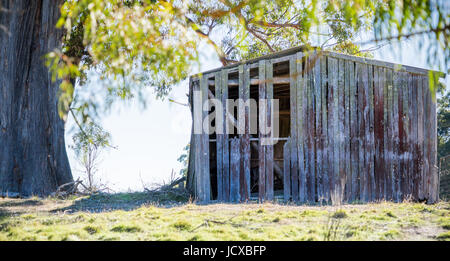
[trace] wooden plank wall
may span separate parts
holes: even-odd
[[[239,66],[239,97],[245,104],[239,104],[239,115],[243,117],[243,121],[239,120],[239,124],[244,124],[244,126],[239,126],[242,132],[240,136],[240,153],[241,157],[240,164],[240,176],[239,174],[240,182],[240,201],[243,202],[248,201],[250,196],[250,108],[247,106],[245,106],[250,97],[250,68],[248,64]]]
[[[259,136],[258,153],[258,170],[259,174],[258,185],[258,194],[259,202],[262,202],[267,198],[265,197],[266,193],[266,149],[267,147],[261,145],[261,140],[267,136],[263,133],[259,131],[258,138]],[[260,81],[258,87],[258,93],[260,101],[266,98],[266,83],[265,85],[266,77],[266,67],[265,60],[260,60],[258,69],[259,77]],[[265,117],[267,108],[260,108],[259,115],[259,125],[266,126],[267,117]]]
[[[270,133],[265,137],[270,140],[270,144],[265,146],[265,156],[266,170],[265,168],[266,176],[266,185],[265,196],[267,200],[274,200],[274,148],[272,144],[273,140],[272,140],[274,133]],[[270,101],[274,98],[273,81],[273,65],[271,60],[267,60],[265,64],[266,67],[265,72],[265,82],[266,88],[265,93],[267,101]],[[267,127],[268,126],[272,127],[274,118],[272,116],[272,103],[268,102],[266,114],[261,116],[266,118]]]
[[[230,140],[230,202],[234,202],[235,203],[239,202],[240,198],[240,164],[241,160],[240,149],[240,139],[236,137],[231,139]]]
[[[297,68],[296,57],[291,57],[289,61],[290,75],[290,117],[290,122],[291,130],[290,141],[289,143],[291,147],[289,151],[291,156],[290,158],[291,172],[291,195],[294,202],[299,202],[299,171],[298,149],[297,126],[298,128],[297,119],[297,92],[300,90],[297,86],[297,81],[296,77],[298,77]]]
[[[222,194],[222,200],[226,202],[230,202],[230,146],[229,139],[228,135],[223,135],[223,140],[222,138],[223,146],[222,155],[218,155],[222,157],[222,187],[223,185]],[[226,105],[226,101],[228,98],[228,70],[224,69],[221,72],[221,100],[223,105]],[[228,119],[227,114],[226,107],[223,110],[223,115],[222,119],[223,123],[218,122],[218,124],[222,124],[223,126],[224,133],[228,133],[229,126],[231,126]]]
[[[291,166],[290,190],[286,189],[284,199],[292,198],[294,202],[303,202],[303,192],[305,201],[314,202],[349,202],[358,201],[367,202],[386,199],[398,202],[409,199],[433,202],[438,200],[438,176],[436,172],[436,105],[428,85],[428,75],[424,75],[345,59],[338,56],[318,56],[315,52],[308,55],[302,54],[302,66],[294,68],[292,60],[290,66],[291,88],[291,130],[290,145],[283,148],[292,155],[285,164]],[[299,190],[293,180],[299,179]],[[296,100],[292,99],[295,95],[300,96]],[[286,170],[284,180],[288,179]],[[304,170],[300,167],[304,161]]]
[[[258,170],[259,174],[258,185],[258,198],[260,202],[267,200],[274,200],[274,156],[273,145],[262,145],[262,139],[268,139],[273,135],[259,132],[258,137],[259,137],[258,150]],[[258,77],[259,81],[258,90],[258,95],[259,103],[265,100],[269,100],[273,99],[273,65],[271,61],[261,60],[258,65]],[[260,126],[272,126],[272,116],[271,103],[264,103],[264,107],[260,107],[258,118]],[[287,186],[291,186],[289,182]]]
[[[210,172],[209,149],[209,134],[203,132],[200,134],[194,134],[194,144],[193,148],[195,152],[195,189],[196,189],[195,193],[197,198],[200,203],[209,203],[211,196],[210,190],[211,186],[210,181]],[[208,81],[209,75],[205,75],[199,79],[199,82],[193,83],[193,90],[197,92],[198,98],[202,103],[208,99]],[[200,111],[201,118],[195,117],[196,122],[194,122],[194,126],[200,126],[202,129],[202,119],[207,119],[209,113],[205,111]]]
[[[289,70],[290,100],[290,137],[284,145],[283,196],[285,201],[291,200],[297,203],[328,203],[361,201],[392,200],[398,202],[410,199],[437,202],[439,181],[436,164],[436,103],[430,90],[428,75],[399,70],[380,64],[371,64],[356,60],[350,60],[338,55],[299,52],[286,58]],[[250,122],[249,107],[240,105],[239,110],[244,117],[245,127],[242,133],[233,138],[220,134],[216,138],[217,200],[228,202],[244,202],[250,200]],[[250,98],[250,83],[255,84],[250,75],[250,68],[257,68],[258,99],[271,99],[276,88],[273,72],[274,59],[259,60],[256,65],[240,64],[238,70],[238,96],[245,101]],[[196,195],[201,202],[207,202],[211,199],[209,165],[209,135],[196,133],[193,137]],[[260,141],[268,135],[258,133],[258,197],[260,202],[274,199],[274,165],[273,146],[263,146]],[[190,82],[192,90],[199,90],[204,101],[208,96],[208,78],[214,77],[215,96],[225,104],[228,94],[230,69],[223,69]],[[270,105],[258,117],[259,124],[272,124]],[[221,122],[216,123],[227,130],[229,117],[224,109]],[[203,112],[203,118],[208,116],[207,112]]]
[[[224,139],[225,135],[223,133],[224,124],[224,120],[216,117],[216,164],[217,186],[217,201],[224,201],[224,196],[225,192],[224,187],[224,164],[223,160],[224,150]],[[223,97],[222,91],[221,72],[215,72],[215,98],[220,101],[222,101],[222,95]]]

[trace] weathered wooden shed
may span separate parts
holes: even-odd
[[[314,203],[392,200],[397,202],[407,199],[419,201],[436,202],[439,197],[439,179],[436,160],[437,136],[435,94],[429,89],[429,77],[441,74],[423,69],[326,51],[307,51],[302,46],[190,76],[190,102],[193,115],[196,109],[193,100],[195,91],[202,103],[208,99],[215,98],[224,103],[228,99],[254,99],[258,102],[262,99],[278,99],[278,112],[275,118],[272,110],[258,110],[256,125],[278,122],[278,136],[259,133],[250,133],[250,109],[243,106],[236,109],[224,108],[223,112],[212,107],[199,113],[203,116],[192,124],[200,126],[216,111],[223,114],[221,119],[215,117],[210,126],[224,126],[239,121],[233,116],[236,111],[246,124],[241,134],[196,133],[192,131],[187,186],[193,193],[198,201],[206,203],[212,200],[227,202],[244,202],[252,199],[271,200],[278,198],[299,203]],[[261,140],[268,137],[277,142],[273,145],[263,145]]]

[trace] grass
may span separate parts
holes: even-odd
[[[332,214],[332,218],[336,219],[345,218],[347,217],[347,215],[345,211],[343,210],[338,210]]]
[[[190,240],[194,241],[201,240],[450,240],[450,202],[443,202],[433,205],[406,202],[397,204],[388,202],[343,205],[338,207],[328,206],[298,206],[267,203],[263,204],[223,204],[197,205],[175,200],[157,201],[149,199],[145,193],[122,193],[110,195],[100,195],[62,200],[49,198],[45,199],[0,199],[0,240]]]

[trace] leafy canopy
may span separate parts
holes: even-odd
[[[335,0],[221,0],[210,1],[198,0],[67,0],[61,8],[61,17],[57,25],[66,29],[63,48],[48,54],[47,63],[55,78],[61,79],[60,113],[63,117],[68,110],[74,111],[85,123],[98,106],[98,102],[80,95],[88,79],[88,72],[96,72],[105,83],[101,93],[95,93],[103,97],[101,105],[110,105],[117,100],[125,100],[140,94],[143,86],[153,87],[159,97],[164,97],[174,84],[186,78],[189,72],[198,61],[200,43],[205,42],[213,46],[220,60],[224,64],[265,54],[298,45],[315,46],[357,55],[369,55],[355,41],[363,32],[373,31],[373,44],[419,36],[430,43],[427,50],[436,55],[429,55],[431,63],[448,65],[449,47],[450,16],[445,1],[433,0],[355,0],[351,1]],[[80,91],[74,93],[74,85],[79,86]]]

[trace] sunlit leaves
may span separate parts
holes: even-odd
[[[446,90],[442,90],[445,91],[442,95],[437,101],[438,108],[437,109],[437,119],[438,149],[438,158],[450,155],[450,90]]]
[[[153,87],[161,97],[166,94],[172,85],[187,77],[190,67],[197,56],[196,52],[197,40],[183,17],[179,15],[181,10],[185,7],[179,5],[175,7],[173,3],[162,1],[78,0],[67,0],[61,9],[61,17],[57,25],[64,27],[67,33],[62,51],[56,51],[48,55],[48,63],[54,76],[63,80],[61,88],[64,93],[61,97],[62,109],[67,112],[67,105],[71,103],[73,92],[70,79],[77,79],[88,70],[93,70],[101,74],[101,78],[107,80],[104,83],[110,91],[106,92],[105,100],[127,99],[133,96],[137,90],[145,86]],[[82,36],[73,33],[81,28]],[[110,86],[107,81],[115,81]]]
[[[78,131],[72,138],[74,144],[72,148],[77,156],[83,156],[87,154],[90,149],[94,148],[100,150],[100,149],[110,147],[110,141],[111,137],[109,133],[103,129],[100,125],[93,123],[95,122],[90,122],[85,125],[83,129]]]
[[[425,49],[428,55],[428,61],[430,64],[439,65],[447,67],[450,61],[450,50],[449,46],[450,36],[450,6],[447,0],[385,0],[380,2],[375,10],[374,29],[375,39],[402,39],[412,37],[420,37],[423,42],[429,40],[429,48]]]
[[[447,65],[449,57],[449,15],[444,0],[355,0],[351,1],[337,0],[219,0],[215,1],[187,0],[67,0],[61,9],[61,17],[57,24],[66,30],[63,48],[48,55],[47,63],[54,77],[62,80],[61,110],[66,112],[69,106],[80,108],[92,101],[75,97],[72,84],[76,81],[79,86],[86,84],[88,71],[94,71],[99,75],[105,90],[96,95],[103,95],[104,105],[111,105],[117,100],[127,100],[138,96],[144,87],[153,87],[159,97],[165,97],[172,86],[188,76],[193,64],[197,59],[199,42],[203,40],[212,45],[223,63],[250,58],[298,45],[314,45],[351,54],[368,56],[353,42],[360,32],[374,31],[375,41],[401,39],[418,34],[429,41],[429,52],[442,53]],[[440,55],[429,55],[431,63],[440,63]],[[314,40],[317,35],[321,40]]]

